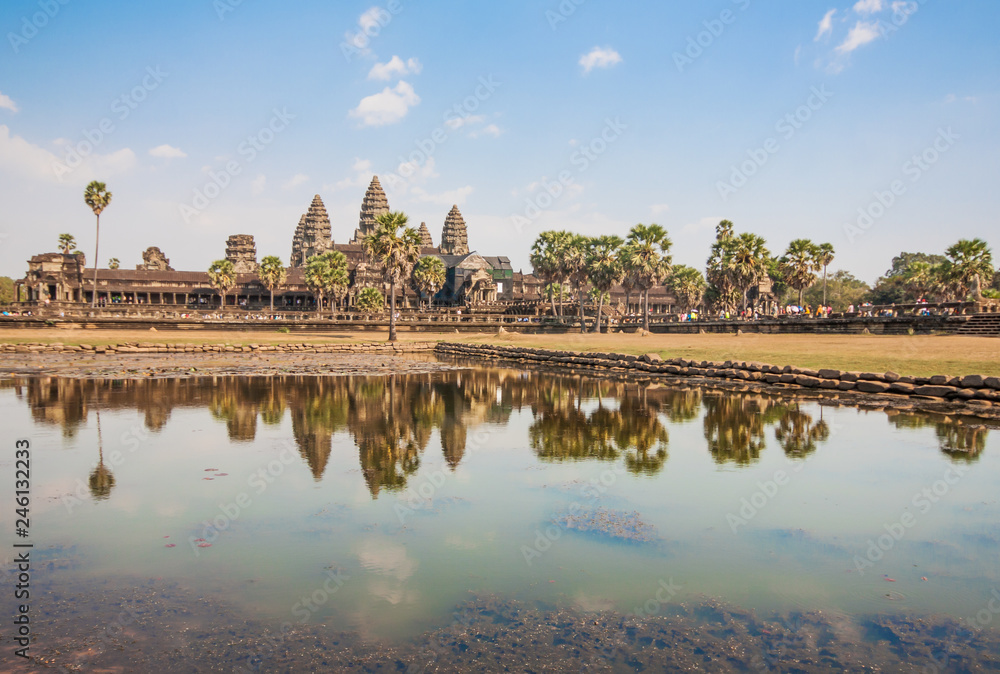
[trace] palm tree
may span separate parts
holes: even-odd
[[[562,250],[561,261],[560,265],[563,276],[573,289],[579,302],[578,315],[581,333],[585,333],[584,306],[584,294],[583,289],[587,282],[587,250],[590,240],[589,238],[581,235],[570,234]]]
[[[627,271],[634,276],[638,288],[642,290],[644,299],[643,320],[644,330],[649,331],[649,290],[657,283],[666,278],[670,271],[671,258],[669,252],[672,243],[663,227],[656,224],[647,225],[639,224],[630,230],[624,263]]]
[[[534,274],[546,285],[562,283],[561,249],[568,234],[565,232],[549,230],[540,233],[533,244],[529,260],[532,265]],[[557,316],[554,294],[550,294],[551,308],[553,317]]]
[[[59,235],[58,239],[59,243],[59,247],[63,255],[67,255],[72,254],[76,247],[75,237],[72,234],[64,233]]]
[[[420,259],[413,270],[413,279],[418,291],[428,296],[428,306],[433,306],[433,297],[444,284],[446,280],[446,269],[442,260],[434,256],[427,256]]]
[[[113,257],[109,259],[108,266],[109,269],[115,270],[120,268],[120,262],[118,258]]]
[[[706,282],[700,271],[685,265],[675,265],[666,283],[667,287],[675,294],[686,314],[700,305],[706,288]]]
[[[420,257],[421,241],[418,231],[407,225],[408,217],[402,212],[381,213],[376,219],[376,230],[362,239],[362,245],[367,257],[382,267],[384,277],[390,287],[390,319],[389,342],[397,341],[396,326],[396,301],[395,292],[396,284],[409,275]]]
[[[910,264],[907,268],[904,276],[903,281],[907,288],[912,294],[914,300],[922,299],[925,295],[937,286],[940,281],[939,274],[941,270],[938,265],[934,265],[926,261],[919,260]]]
[[[624,268],[620,259],[619,254],[624,242],[620,237],[612,235],[607,235],[590,239],[586,259],[586,271],[592,284],[598,293],[598,303],[596,319],[593,331],[600,334],[604,297],[614,286],[622,281],[624,276]]]
[[[987,243],[980,238],[970,240],[962,239],[947,249],[945,253],[951,263],[951,275],[959,292],[959,300],[964,300],[973,288],[977,290],[981,287],[983,279],[990,283],[995,273],[991,252]]]
[[[96,307],[97,299],[97,276],[99,241],[99,222],[101,212],[110,204],[112,197],[112,193],[108,191],[105,183],[94,180],[86,186],[84,197],[85,202],[92,210],[96,217],[95,253],[94,260],[94,279],[93,284],[92,307]]]
[[[722,308],[727,311],[734,310],[736,305],[734,297],[738,294],[734,288],[731,270],[727,266],[735,240],[733,223],[728,220],[722,220],[716,227],[716,240],[713,244],[706,266],[705,278],[710,286],[709,290],[714,302],[721,304]]]
[[[819,258],[819,248],[808,239],[798,239],[791,241],[784,255],[780,261],[780,268],[786,282],[789,286],[798,291],[798,305],[802,306],[802,297],[804,290],[813,284],[815,280],[815,273],[821,266]]]
[[[270,310],[273,314],[274,308],[274,290],[285,282],[287,278],[287,272],[279,257],[271,255],[263,258],[258,269],[258,276],[261,282],[270,291]]]
[[[732,249],[726,266],[731,272],[736,283],[742,294],[743,304],[743,310],[747,311],[748,295],[750,288],[757,286],[767,273],[770,254],[766,247],[766,242],[762,237],[748,232],[744,232],[734,239]]]
[[[833,245],[830,243],[822,243],[817,246],[817,262],[823,267],[823,306],[827,306],[827,267],[834,260],[835,252]]]
[[[371,287],[367,287],[360,292],[356,301],[356,306],[358,310],[367,313],[376,313],[384,310],[384,299],[381,293],[378,289]]]
[[[99,464],[89,476],[89,488],[92,495],[95,500],[104,500],[108,498],[115,485],[115,477],[103,462],[103,444],[101,432],[100,419],[99,411],[97,411],[97,429],[99,445]]]
[[[339,299],[343,296],[349,284],[349,277],[346,256],[342,252],[334,250],[310,257],[307,261],[304,276],[305,284],[316,293],[317,312],[322,312],[324,294],[331,293]]]
[[[226,305],[226,297],[228,293],[236,284],[236,273],[232,262],[227,259],[221,259],[213,262],[208,270],[208,275],[212,286],[219,290],[221,297],[221,305],[223,309]]]

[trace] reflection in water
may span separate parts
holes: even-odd
[[[16,396],[26,398],[36,424],[59,426],[66,437],[74,437],[94,410],[136,409],[143,415],[145,426],[154,432],[164,428],[175,408],[208,409],[213,418],[225,423],[230,440],[241,442],[255,440],[259,424],[276,428],[289,419],[295,443],[315,480],[323,480],[335,435],[344,434],[354,440],[363,477],[373,499],[383,492],[403,490],[437,432],[443,458],[453,472],[463,462],[470,430],[482,424],[506,424],[513,413],[531,412],[528,442],[540,461],[621,461],[632,474],[654,475],[663,470],[668,460],[668,424],[684,424],[701,419],[708,450],[717,465],[751,466],[765,449],[768,426],[788,458],[808,458],[831,434],[819,408],[819,419],[796,403],[775,395],[655,386],[513,370],[479,368],[459,371],[380,377],[324,377],[296,376],[129,380],[87,380],[46,377],[22,379],[13,385]],[[892,424],[900,428],[935,428],[940,449],[954,461],[977,461],[985,446],[989,428],[960,417],[886,410]],[[89,481],[94,498],[108,498],[116,480],[104,464],[98,418],[99,462]]]

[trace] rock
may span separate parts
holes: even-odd
[[[995,390],[1000,390],[1000,378],[996,377],[988,377],[984,379],[984,386],[988,387]]]
[[[835,379],[840,380],[842,372],[838,370],[828,369],[821,369],[817,372],[819,377],[825,379]]]
[[[856,382],[859,378],[859,374],[854,372],[845,372],[841,374],[840,379],[841,381],[850,382]]]
[[[661,356],[657,353],[646,353],[642,358],[645,362],[650,363],[658,363],[662,362]]]
[[[919,395],[935,397],[945,397],[958,391],[954,387],[938,385],[924,385],[915,388],[914,392]]]
[[[929,383],[933,385],[940,386],[946,385],[951,381],[952,377],[948,375],[935,375],[930,378]]]
[[[149,331],[153,332],[157,332],[157,329],[154,327],[150,327]]]
[[[815,377],[804,375],[795,375],[795,383],[800,386],[812,388],[817,388],[821,385],[821,380]]]
[[[737,329],[735,335],[737,336],[741,336],[744,334],[742,330],[741,329]]]
[[[890,385],[883,382],[862,379],[856,383],[857,390],[868,393],[883,393],[889,390]]]
[[[897,393],[906,394],[908,395],[914,393],[915,388],[914,384],[897,381],[890,384],[890,392]]]
[[[851,381],[845,381],[841,380],[837,387],[838,390],[844,391],[853,390],[856,386],[855,382]]]
[[[888,371],[882,375],[882,380],[886,382],[891,383],[899,381],[901,377],[900,375],[892,371]]]
[[[984,385],[984,378],[979,375],[967,375],[961,379],[961,386],[964,388],[982,388]]]
[[[821,379],[820,382],[819,387],[825,389],[837,389],[841,382],[836,379]]]
[[[780,376],[778,381],[782,383],[795,383],[796,375],[789,373],[785,373]]]
[[[968,388],[964,388],[956,391],[955,397],[968,400],[976,397],[976,390]]]
[[[869,381],[881,381],[881,375],[875,373],[867,372],[863,372],[858,375],[858,380]]]

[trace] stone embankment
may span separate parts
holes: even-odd
[[[268,345],[251,344],[245,345],[217,344],[175,344],[140,342],[128,342],[119,344],[99,345],[77,345],[58,343],[45,344],[41,343],[0,344],[0,353],[19,354],[101,354],[112,355],[116,354],[227,353],[344,353],[348,354],[367,353],[392,354],[432,352],[436,344],[432,342],[393,343],[379,342],[375,343],[319,344],[299,343]]]
[[[977,375],[917,377],[900,376],[896,373],[853,372],[829,369],[813,370],[786,365],[780,366],[755,362],[729,361],[696,361],[677,358],[664,361],[657,353],[640,356],[612,353],[574,352],[505,346],[438,343],[436,353],[493,360],[505,360],[549,366],[628,375],[637,374],[724,380],[785,388],[809,389],[839,393],[904,396],[920,400],[960,402],[972,406],[1000,408],[1000,378]]]

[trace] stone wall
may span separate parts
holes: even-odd
[[[374,353],[386,354],[405,353],[425,353],[433,351],[436,345],[432,342],[392,343],[383,342],[344,344],[311,344],[305,343],[270,345],[251,344],[242,346],[219,344],[175,344],[144,342],[131,342],[103,345],[83,345],[32,342],[15,344],[0,344],[0,353],[33,354],[77,354],[91,355],[185,353]]]

